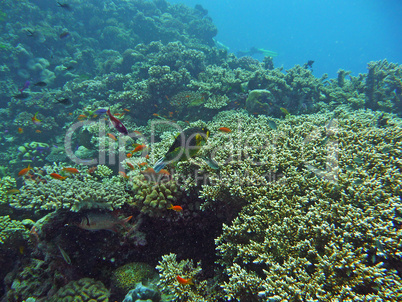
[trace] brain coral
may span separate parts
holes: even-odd
[[[72,211],[78,211],[82,209],[87,209],[98,208],[111,210],[119,208],[126,202],[130,202],[132,197],[124,191],[124,184],[113,180],[113,178],[102,182],[98,182],[89,177],[86,177],[81,180],[77,178],[68,178],[63,181],[54,179],[50,180],[46,183],[41,183],[37,184],[33,182],[26,182],[22,188],[20,194],[13,196],[13,200],[10,203],[12,207],[33,210],[46,210],[69,209]]]
[[[137,283],[151,280],[158,276],[154,268],[149,265],[145,263],[139,262],[133,262],[120,267],[113,272],[111,280],[112,280],[112,285],[114,289],[124,296],[128,292],[136,287]]]
[[[220,177],[214,175],[215,185],[204,185],[203,196],[212,203],[219,202],[247,204],[231,225],[224,225],[222,235],[216,239],[217,249],[229,279],[222,285],[228,299],[242,301],[304,301],[385,300],[402,295],[401,265],[402,219],[402,177],[400,171],[402,167],[402,133],[400,129],[401,121],[395,118],[390,118],[386,127],[376,125],[381,114],[368,111],[349,112],[347,108],[341,106],[335,113],[304,116],[287,116],[285,121],[277,121],[277,130],[269,130],[269,120],[265,117],[245,117],[239,120],[239,114],[221,115],[212,123],[221,123],[232,128],[231,136],[212,136],[205,151],[215,150],[216,160],[220,165]]]
[[[48,301],[53,302],[67,302],[78,301],[95,302],[93,301],[102,302],[109,302],[109,292],[106,288],[102,282],[89,278],[83,278],[76,281],[72,281],[63,287],[59,289],[55,295]]]

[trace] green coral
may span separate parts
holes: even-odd
[[[112,175],[113,171],[108,167],[104,165],[98,165],[97,168],[94,173],[99,176],[104,178],[109,176]]]
[[[97,281],[91,278],[83,278],[76,281],[72,281],[58,290],[56,294],[51,297],[48,302],[73,302],[77,301],[88,302],[95,302],[93,301],[102,302],[109,302],[109,292],[105,286],[101,281]]]
[[[145,263],[139,262],[133,262],[124,265],[115,270],[112,274],[111,280],[113,289],[124,296],[128,292],[136,287],[137,283],[151,281],[157,278],[157,273],[154,268],[149,265]]]
[[[129,203],[133,199],[129,194],[125,192],[123,183],[117,181],[114,178],[99,182],[90,177],[84,177],[80,179],[76,178],[68,178],[62,181],[56,179],[52,179],[44,183],[26,182],[24,186],[20,189],[20,194],[14,195],[10,205],[15,208],[30,210],[46,210],[44,211],[63,209],[68,209],[75,212],[84,209],[106,209],[111,210],[120,208],[125,202]]]
[[[14,178],[7,176],[0,178],[0,204],[7,204],[11,197],[8,193],[9,190],[17,188],[16,187],[16,181]]]
[[[15,220],[11,220],[9,216],[0,216],[0,250],[6,248],[12,248],[17,249],[17,245],[20,244],[20,246],[23,242],[28,240],[29,236],[29,231],[27,230],[22,222]]]

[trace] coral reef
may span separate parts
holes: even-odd
[[[101,182],[96,181],[89,177],[83,177],[82,179],[74,178],[68,178],[62,181],[55,179],[50,180],[45,183],[26,182],[17,196],[13,196],[13,200],[9,202],[11,206],[18,209],[52,211],[50,210],[67,209],[76,212],[85,209],[106,209],[111,210],[120,208],[125,202],[130,203],[133,198],[124,191],[124,184],[115,179],[111,179]]]
[[[313,299],[326,300],[363,299],[367,298],[384,299],[400,295],[401,281],[399,267],[401,251],[397,244],[401,239],[400,226],[402,222],[400,196],[402,179],[397,171],[401,168],[400,151],[401,138],[398,123],[384,128],[369,125],[380,115],[367,111],[361,111],[354,113],[338,110],[336,123],[326,114],[295,117],[290,118],[277,129],[282,133],[274,140],[277,157],[273,161],[268,148],[261,148],[260,144],[253,144],[253,139],[247,142],[259,151],[251,156],[252,160],[258,160],[261,164],[250,170],[253,161],[229,162],[229,166],[236,165],[240,170],[229,172],[230,177],[222,175],[232,195],[244,198],[248,204],[230,226],[224,225],[222,234],[216,241],[222,264],[226,269],[229,279],[223,286],[227,298],[241,301],[261,298],[277,300],[306,300]],[[259,186],[257,180],[270,169],[282,177]],[[246,171],[253,172],[251,182],[235,184],[235,179]],[[222,182],[212,190],[204,190],[204,195],[213,198],[220,195],[215,192],[225,189]],[[260,127],[264,124],[259,120]]]
[[[63,287],[59,289],[55,295],[53,295],[49,302],[60,302],[81,301],[92,302],[90,301],[109,302],[109,292],[102,282],[95,280],[91,278],[83,278],[76,281],[72,281]]]

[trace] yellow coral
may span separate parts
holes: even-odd
[[[140,282],[149,281],[155,278],[157,278],[157,274],[154,268],[149,265],[145,263],[139,262],[132,262],[120,267],[113,272],[111,277],[112,285],[113,289],[121,294],[125,295],[130,290],[135,288],[136,284]]]
[[[158,216],[163,215],[171,204],[175,202],[179,193],[178,187],[175,180],[170,180],[163,182],[159,182],[147,181],[143,175],[138,175],[133,178],[133,188],[136,193],[134,197],[134,206],[138,208],[142,213],[146,213],[150,216]]]

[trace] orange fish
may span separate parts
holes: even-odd
[[[140,167],[145,167],[143,166],[147,165],[149,164],[147,162],[143,162],[137,165]]]
[[[40,125],[41,121],[41,119],[40,121],[37,117],[38,112],[36,113],[35,114],[32,118],[32,122],[36,125]]]
[[[140,151],[141,151],[146,148],[146,145],[142,144],[144,145],[139,145],[131,152],[134,153]]]
[[[170,112],[168,113],[170,118],[171,117],[173,116],[173,112]]]
[[[80,115],[79,115],[77,119],[80,120],[87,118],[87,116],[82,114]]]
[[[133,132],[139,135],[142,135],[141,132],[140,132],[136,130]]]
[[[123,111],[130,112],[130,110],[125,108],[126,109],[122,109],[125,110]]]
[[[153,112],[153,116],[158,117],[159,115],[160,114],[154,113]]]
[[[42,131],[38,129],[34,131],[37,133],[41,133]]]
[[[67,168],[63,168],[62,171],[63,171],[74,174],[79,173],[79,170],[75,168],[69,167],[65,167]]]
[[[131,163],[127,162],[126,163],[128,167],[129,165],[130,169],[134,170],[135,169],[133,165]]]
[[[33,168],[30,167],[30,163],[27,168],[25,168],[20,171],[19,170],[18,177],[20,177],[28,173],[29,170]]]
[[[219,131],[227,133],[230,133],[232,131],[228,128],[226,127],[222,127],[218,129]]]
[[[127,158],[131,158],[132,157],[132,153],[127,153],[126,156]]]
[[[163,175],[170,176],[170,173],[165,169],[161,169],[158,174]]]
[[[194,285],[194,284],[191,278],[189,279],[185,279],[179,276],[176,277],[176,278],[179,283],[183,285]]]
[[[51,173],[50,176],[55,179],[62,180],[64,180],[68,177],[64,177],[56,173]]]
[[[94,167],[89,168],[87,171],[88,175],[89,174],[95,173],[94,172],[97,168],[97,166],[92,166]]]
[[[183,208],[181,206],[177,205],[173,206],[173,204],[172,204],[167,208],[173,210],[177,212],[179,212],[183,210]]]
[[[22,127],[18,128],[18,133],[21,134],[23,133],[23,129],[21,128]]]
[[[115,141],[117,141],[117,139],[113,134],[109,133],[106,134],[110,137],[108,138],[110,138],[114,140]]]
[[[147,159],[149,159],[149,154],[148,154],[144,157]]]
[[[129,179],[129,175],[128,177],[127,174],[125,172],[119,171],[119,173],[123,178],[128,179]]]

